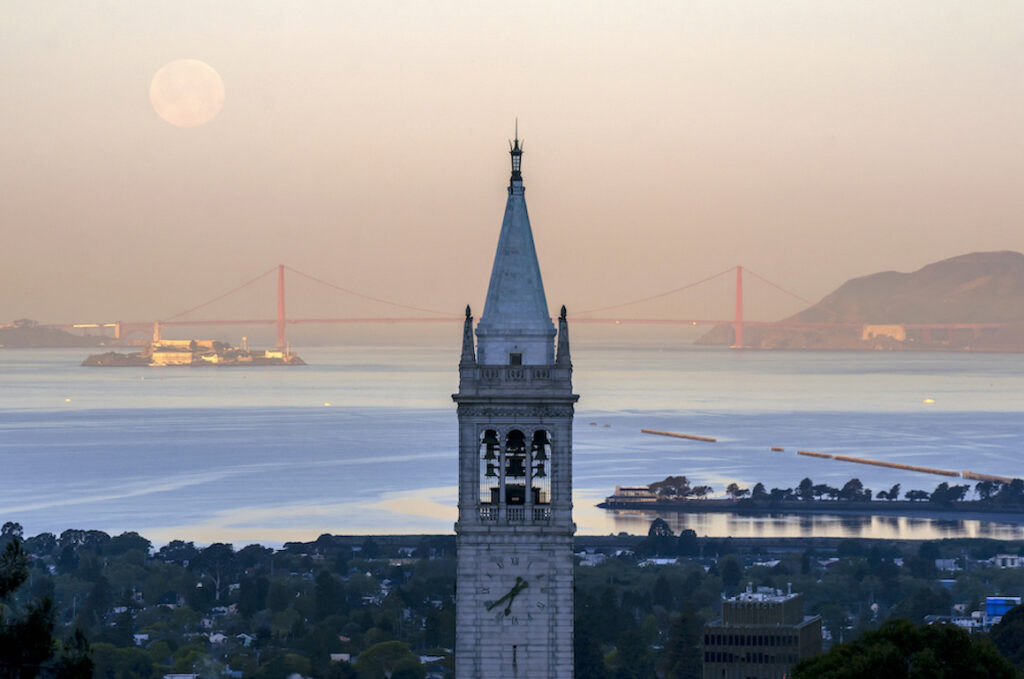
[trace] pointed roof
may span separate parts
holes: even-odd
[[[477,328],[477,334],[482,340],[489,336],[502,336],[514,351],[516,337],[520,337],[527,342],[554,335],[554,326],[550,317],[525,200],[520,165],[522,150],[517,138],[512,146],[512,174],[505,211],[484,309]]]

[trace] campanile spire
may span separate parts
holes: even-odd
[[[456,679],[574,679],[573,623],[574,619],[572,487],[572,425],[577,395],[572,393],[572,365],[569,353],[568,325],[564,306],[559,321],[558,354],[554,355],[555,331],[549,314],[524,198],[521,171],[522,144],[517,135],[510,145],[513,174],[484,310],[476,329],[477,343],[475,361],[472,330],[473,318],[467,306],[459,371],[459,392],[452,397],[458,405],[459,457],[458,521],[455,526],[457,551],[456,626]]]
[[[547,365],[553,363],[555,329],[550,317],[525,200],[521,168],[523,148],[516,129],[516,138],[509,143],[512,169],[507,201],[484,308],[476,330],[478,341],[478,362],[482,364],[507,365],[514,362],[529,365]]]

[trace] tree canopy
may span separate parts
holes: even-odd
[[[12,532],[0,560],[0,605],[0,623],[0,679],[31,679],[48,673],[60,679],[91,679],[93,666],[89,654],[89,647],[81,630],[76,630],[70,638],[59,645],[53,637],[54,611],[52,603],[48,598],[30,601],[19,616],[13,596],[26,580],[28,575],[27,558],[19,539]]]
[[[876,630],[866,632],[855,642],[837,644],[824,654],[800,661],[793,669],[793,679],[909,679],[1012,679],[1018,676],[1015,667],[1000,654],[990,642],[973,638],[964,631],[951,625],[916,626],[906,619],[891,619]]]

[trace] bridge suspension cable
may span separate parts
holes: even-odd
[[[260,274],[254,278],[218,296],[191,308],[169,317],[163,320],[173,320],[205,307],[229,296],[252,284],[271,273],[277,270],[276,266]]]
[[[815,303],[771,281],[748,268],[744,267],[744,272],[751,275],[765,283],[790,296],[795,298],[800,301],[813,306]]]
[[[834,318],[837,318],[841,315],[835,310],[826,308],[821,306],[821,302],[813,302],[775,283],[749,269],[745,268],[744,270],[756,278],[786,294],[795,298],[809,305],[809,308],[816,308],[830,315]]]
[[[575,312],[575,315],[581,315],[600,312],[649,301],[687,290],[707,282],[734,271],[735,267],[731,267],[723,271],[708,277],[681,287],[670,290],[650,296],[608,306]]]
[[[399,308],[433,314],[445,317],[458,318],[451,313],[409,305],[367,295],[356,291],[339,286],[306,273],[300,271],[286,265],[285,268],[298,275],[320,284],[345,293],[371,301],[385,304]]]

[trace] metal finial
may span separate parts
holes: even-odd
[[[564,304],[561,306],[560,315],[560,319],[565,320],[567,317],[567,312],[566,307]]]
[[[465,311],[465,315],[467,319],[471,317],[471,309],[469,304],[467,304],[466,307]]]
[[[516,117],[515,122],[515,140],[510,142],[510,150],[512,169],[511,180],[522,182],[521,167],[522,146],[518,136],[518,120]]]

